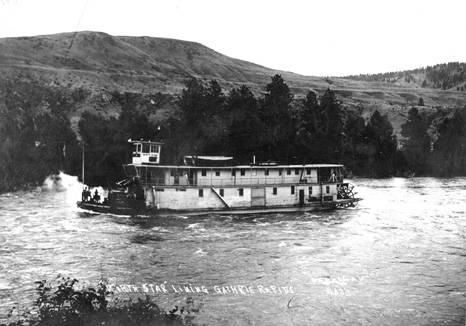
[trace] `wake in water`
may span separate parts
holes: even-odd
[[[83,188],[83,184],[78,181],[78,177],[69,175],[60,171],[59,174],[49,175],[44,181],[41,189],[45,191],[59,191],[57,192],[66,191],[70,191],[77,190],[81,191]]]
[[[81,200],[82,191],[86,185],[85,185],[79,181],[77,176],[69,175],[60,171],[59,174],[49,175],[44,181],[41,187],[41,191],[56,192],[66,192],[66,198],[73,202]],[[100,195],[102,202],[103,198],[107,196],[107,192],[104,188],[100,187],[88,187],[93,195],[96,190]]]

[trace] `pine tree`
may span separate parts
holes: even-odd
[[[265,128],[264,142],[266,155],[271,159],[277,160],[285,158],[289,160],[289,155],[292,149],[290,139],[294,132],[290,112],[291,104],[293,97],[288,86],[284,81],[280,75],[275,75],[266,87],[266,93],[263,99],[261,107],[261,118]]]
[[[316,162],[320,160],[320,156],[319,152],[320,148],[320,140],[323,136],[321,110],[318,101],[316,93],[310,90],[307,94],[305,99],[297,103],[295,110],[294,123],[296,132],[295,143],[296,146],[294,154],[299,162]]]
[[[322,117],[321,119],[323,127],[323,132],[324,136],[327,141],[327,149],[329,152],[330,158],[337,159],[341,159],[342,155],[343,137],[343,114],[340,103],[337,101],[335,93],[332,90],[328,89],[321,98],[320,101],[320,109]]]
[[[408,119],[402,126],[401,135],[406,138],[406,140],[403,145],[403,152],[407,160],[410,170],[415,172],[417,174],[424,174],[426,171],[426,163],[430,148],[430,138],[427,132],[427,124],[419,113],[417,108],[413,107],[408,113]]]
[[[178,142],[177,146],[180,150],[179,157],[188,154],[189,151],[199,154],[212,154],[222,150],[222,145],[226,136],[224,122],[222,118],[223,115],[225,98],[219,84],[213,80],[206,86],[201,82],[195,79],[192,79],[187,82],[186,86],[183,90],[179,100],[179,104],[181,115],[179,122],[176,127]]]
[[[346,119],[344,131],[345,136],[344,141],[344,163],[350,170],[360,174],[365,174],[364,168],[368,159],[366,150],[367,146],[364,141],[365,131],[365,120],[356,112],[349,112],[349,113]]]
[[[376,110],[371,117],[365,129],[365,138],[367,145],[368,143],[369,168],[373,171],[374,175],[381,177],[387,177],[393,175],[395,171],[394,167],[397,144],[396,136],[393,135],[393,128],[387,117],[382,115]]]
[[[445,119],[439,128],[439,137],[434,145],[431,161],[430,161],[433,171],[443,176],[464,175],[466,174],[466,115],[463,110],[458,110],[454,113],[453,117]]]
[[[261,156],[260,148],[262,139],[262,130],[264,129],[259,117],[259,109],[257,100],[249,88],[243,85],[239,88],[232,89],[227,97],[225,109],[229,116],[228,129],[228,142],[224,145],[227,145],[230,152],[236,158],[241,161],[245,161],[249,159],[254,155]]]

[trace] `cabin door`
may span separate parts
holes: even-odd
[[[251,206],[265,206],[265,188],[251,188]]]
[[[304,189],[300,189],[299,192],[299,205],[302,206],[304,205],[305,194],[304,193]]]

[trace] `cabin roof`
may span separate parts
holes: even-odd
[[[234,158],[230,156],[194,156],[188,155],[190,156],[185,156],[185,158],[192,158],[204,160],[221,161],[227,160],[231,160]]]
[[[162,145],[165,143],[161,142],[154,141],[138,140],[128,140],[129,143],[136,144],[134,143],[149,144]]]
[[[293,169],[300,168],[334,168],[343,167],[343,164],[315,164],[293,165],[246,165],[224,166],[204,166],[182,165],[164,165],[142,164],[126,164],[126,166],[150,167],[153,168],[176,169],[221,169],[225,170],[238,169],[280,169],[289,168]]]

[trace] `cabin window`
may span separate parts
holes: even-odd
[[[291,175],[291,169],[287,169],[287,175]]]
[[[295,175],[298,175],[299,173],[299,169],[295,169]]]
[[[244,189],[243,188],[239,188],[238,190],[239,194],[239,196],[243,196],[244,194]]]
[[[245,176],[245,169],[241,169],[240,172],[241,176]]]
[[[220,171],[218,170],[215,171],[215,176],[220,176]]]
[[[291,186],[291,194],[294,195],[295,193],[295,186]]]
[[[279,176],[282,176],[282,169],[279,169],[278,172],[279,172]]]
[[[198,192],[199,197],[203,197],[204,195],[204,189],[199,189]]]
[[[330,193],[330,186],[326,186],[326,192],[327,194]]]
[[[265,176],[268,176],[269,174],[269,169],[265,169]]]
[[[148,145],[150,144],[145,144],[147,143],[143,144],[143,150],[142,148],[143,153],[149,153],[150,146]]]
[[[234,168],[232,171],[232,175],[233,177],[236,176],[236,171]]]
[[[225,196],[224,195],[224,189],[220,189],[220,191],[219,192],[221,197]]]
[[[141,153],[142,151],[142,144],[138,143],[137,145],[136,143],[136,152]]]
[[[206,169],[202,169],[201,171],[201,175],[204,176],[208,175],[207,174],[207,173]]]
[[[312,195],[312,187],[308,187],[309,195]]]
[[[175,176],[175,170],[170,170],[170,176],[173,177]]]
[[[164,190],[164,188],[155,188],[155,191],[158,192],[163,192]]]
[[[277,188],[275,187],[273,187],[272,191],[273,195],[277,195]]]
[[[306,174],[309,175],[311,174],[311,169],[310,168],[306,168]]]
[[[150,152],[153,153],[158,153],[159,151],[159,145],[157,145],[151,144],[150,147]]]

